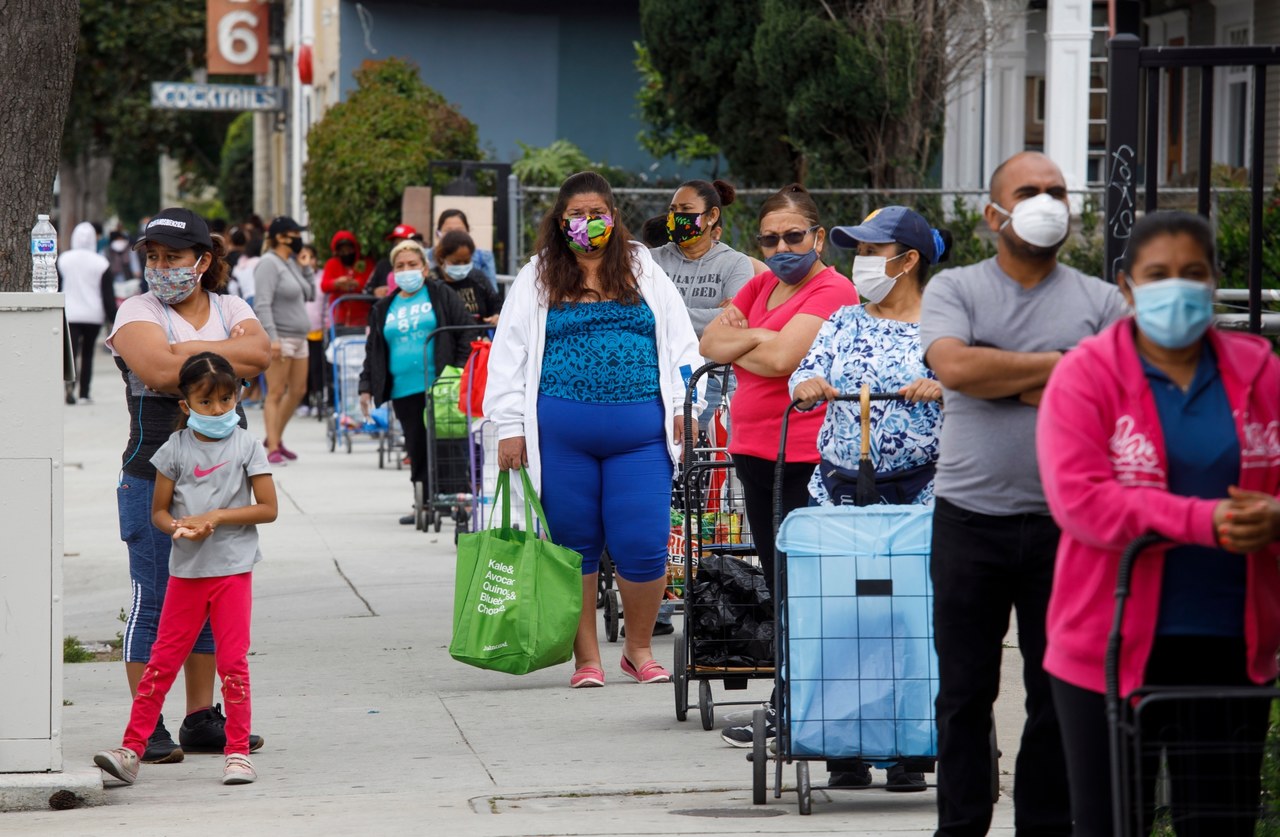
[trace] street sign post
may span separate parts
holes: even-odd
[[[285,111],[287,103],[286,89],[279,87],[213,84],[160,81],[151,83],[151,107],[160,109],[215,111]]]

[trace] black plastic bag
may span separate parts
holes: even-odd
[[[689,612],[686,619],[691,638],[691,664],[699,666],[738,667],[751,668],[772,666],[774,657],[775,613],[774,603],[761,569],[742,560],[728,555],[710,554],[700,557],[694,584],[689,592]]]

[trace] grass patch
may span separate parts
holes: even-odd
[[[74,636],[69,635],[64,637],[63,648],[63,662],[68,664],[95,661],[97,658],[95,654],[85,649],[78,638]]]

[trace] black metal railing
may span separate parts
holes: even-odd
[[[1143,212],[1152,212],[1158,207],[1161,80],[1163,70],[1200,69],[1199,136],[1197,212],[1209,218],[1211,202],[1212,145],[1215,67],[1251,67],[1253,77],[1251,154],[1248,167],[1251,193],[1248,285],[1249,331],[1261,332],[1263,251],[1264,154],[1265,150],[1267,67],[1280,64],[1280,45],[1240,46],[1142,47],[1138,36],[1123,33],[1110,39],[1107,129],[1107,171],[1105,201],[1106,238],[1105,247],[1106,279],[1113,281],[1127,251],[1129,234],[1138,216],[1138,156],[1140,124],[1144,111],[1140,101],[1141,83],[1145,80],[1145,147],[1143,157]]]

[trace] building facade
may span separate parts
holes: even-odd
[[[670,163],[652,159],[635,140],[644,126],[637,116],[636,96],[641,80],[634,66],[634,43],[640,40],[639,0],[616,0],[595,6],[589,15],[550,0],[472,0],[466,4],[439,0],[285,0],[281,49],[273,66],[274,82],[291,89],[288,119],[258,118],[259,158],[271,161],[258,179],[254,204],[270,213],[287,212],[306,218],[301,176],[306,157],[306,137],[310,127],[354,89],[353,73],[363,62],[397,56],[417,63],[424,83],[440,92],[478,127],[480,146],[491,160],[510,162],[521,157],[520,143],[538,148],[563,137],[572,140],[592,159],[634,171],[670,174]],[[310,85],[301,83],[297,59],[305,49],[312,69]]]
[[[1023,149],[1044,151],[1062,167],[1071,188],[1101,185],[1105,172],[1107,76],[1108,3],[1089,0],[1016,0],[1002,4],[995,0],[989,4],[1000,30],[983,61],[973,67],[948,104],[942,175],[944,189],[983,189],[998,162]],[[1193,185],[1202,141],[1211,141],[1213,164],[1242,170],[1251,156],[1252,71],[1248,68],[1232,68],[1214,73],[1213,136],[1200,137],[1200,82],[1198,70],[1165,71],[1157,173],[1161,185]],[[1280,3],[1275,0],[1141,0],[1140,37],[1144,46],[1179,46],[1280,44]],[[1265,178],[1275,180],[1280,159],[1280,80],[1271,78],[1267,88]]]

